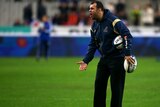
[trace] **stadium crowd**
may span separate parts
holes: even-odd
[[[160,26],[160,6],[153,8],[153,6],[151,3],[147,3],[144,5],[137,4],[133,5],[129,11],[127,9],[126,3],[122,0],[118,0],[120,1],[116,3],[110,2],[106,5],[107,8],[115,14],[128,25],[132,25],[137,26],[141,25],[148,26]],[[93,0],[84,0],[87,1],[83,3],[85,4],[82,4],[79,3],[79,0],[58,0],[59,4],[58,9],[58,13],[55,14],[51,16],[49,16],[52,23],[52,24],[57,25],[69,26],[76,25],[89,25],[92,23],[89,17],[88,7],[85,5],[86,2],[89,2]],[[30,2],[28,5],[24,7],[23,12],[23,23],[20,22],[20,20],[16,20],[14,24],[15,26],[20,25],[30,25],[33,21],[33,14],[32,5]],[[47,15],[47,6],[44,5],[42,0],[38,0],[37,5],[37,19],[40,20],[43,15]],[[47,2],[52,1],[50,0],[46,0]]]

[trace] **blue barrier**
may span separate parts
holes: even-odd
[[[35,37],[31,37],[27,36],[25,37],[0,37],[0,56],[7,56],[5,57],[12,56],[17,57],[34,56],[36,55],[37,43],[37,38]],[[88,37],[53,37],[51,38],[50,49],[50,55],[53,56],[84,56],[87,50],[87,46],[90,40],[90,38]],[[134,54],[138,56],[156,56],[160,55],[160,37],[135,37],[133,41],[133,46]],[[97,52],[96,55],[99,55]]]

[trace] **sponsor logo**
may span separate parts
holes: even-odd
[[[108,32],[108,26],[106,26],[103,31],[104,32]]]

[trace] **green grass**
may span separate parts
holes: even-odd
[[[82,59],[80,58],[70,58],[51,58],[47,61],[43,59],[38,62],[33,58],[0,58],[0,107],[92,107],[93,97],[93,91],[95,74],[96,66],[99,58],[96,58],[90,63],[88,69],[83,72],[78,71],[79,66],[74,63]],[[160,60],[158,63],[155,58],[138,58],[138,67],[136,71],[131,74],[127,74],[125,90],[123,103],[123,107],[159,107],[160,103]],[[109,107],[110,97],[110,87],[108,87],[107,107]]]

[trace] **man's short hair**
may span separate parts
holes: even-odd
[[[102,3],[103,2],[98,1],[94,1],[90,3],[92,4],[96,3],[96,6],[99,10],[99,8],[103,11],[104,11],[104,7]]]

